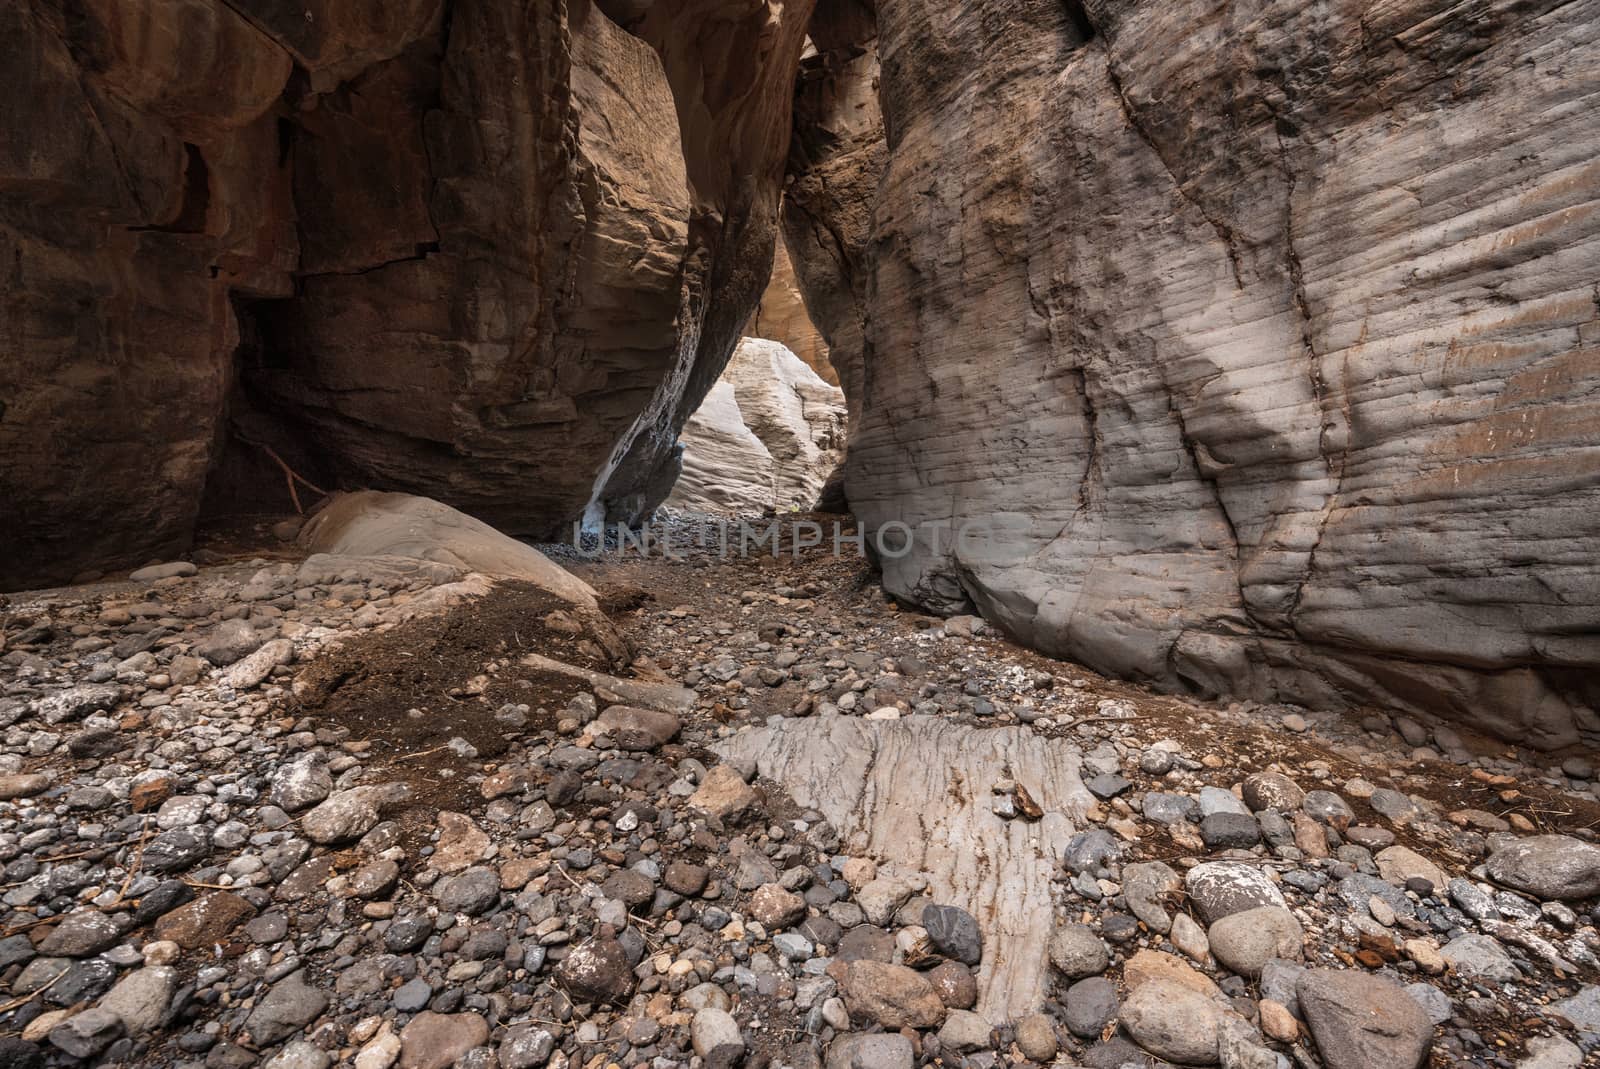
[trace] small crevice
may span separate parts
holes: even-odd
[[[1068,18],[1086,43],[1096,38],[1097,30],[1092,19],[1081,0],[1063,0],[1063,5]]]
[[[1199,455],[1197,441],[1190,435],[1183,412],[1169,391],[1167,397],[1169,410],[1175,421],[1181,443],[1194,469],[1197,480],[1209,489],[1218,513],[1226,526],[1234,551],[1236,565],[1242,559],[1243,550],[1235,523],[1230,513],[1215,477],[1209,474]]]
[[[177,234],[204,234],[209,207],[209,169],[199,148],[191,143],[184,143],[186,158],[183,192],[177,216],[168,224],[128,227],[130,232],[157,232]]]
[[[1108,45],[1104,49],[1107,77],[1128,125],[1152,152],[1168,174],[1179,197],[1196,209],[1212,228],[1224,246],[1237,289],[1245,290],[1238,238],[1229,224],[1211,211],[1196,197],[1190,193],[1162,151],[1157,142],[1138,117],[1136,110],[1127,95]]]
[[[1080,367],[1068,369],[1068,375],[1076,385],[1083,404],[1082,416],[1088,435],[1088,455],[1084,472],[1078,486],[1076,512],[1082,513],[1090,506],[1093,488],[1098,485],[1103,477],[1102,464],[1102,443],[1096,408],[1090,396],[1086,371]]]
[[[1278,139],[1280,164],[1286,183],[1284,215],[1285,255],[1291,282],[1293,303],[1300,319],[1302,343],[1308,358],[1308,375],[1317,407],[1319,423],[1318,448],[1335,486],[1325,496],[1317,522],[1315,539],[1307,555],[1306,563],[1285,615],[1292,628],[1306,585],[1314,574],[1316,557],[1336,503],[1341,493],[1348,459],[1348,444],[1335,450],[1327,439],[1331,424],[1329,420],[1330,387],[1325,378],[1314,338],[1314,322],[1306,292],[1303,267],[1298,250],[1293,207],[1297,178],[1288,158],[1288,147],[1280,134]],[[1350,417],[1347,395],[1340,406],[1348,436]]]
[[[328,277],[350,277],[367,275],[398,264],[423,261],[430,255],[440,252],[439,241],[417,243],[414,255],[395,258],[365,267],[347,271],[325,271],[303,274],[297,277],[302,281]]]

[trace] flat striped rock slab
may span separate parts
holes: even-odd
[[[977,728],[920,716],[884,722],[837,716],[789,720],[740,733],[717,747],[724,759],[753,763],[762,775],[782,785],[799,805],[820,811],[839,832],[844,849],[902,874],[921,873],[929,879],[928,895],[937,903],[961,906],[977,917],[985,937],[984,958],[978,970],[979,1011],[996,1024],[1037,1011],[1048,989],[1047,945],[1055,922],[1057,888],[1050,877],[1059,870],[1066,845],[1093,800],[1081,781],[1081,753],[1068,741],[1043,738],[1022,727]],[[1007,778],[1024,787],[1046,812],[1038,822],[1003,819],[992,812],[992,785]]]

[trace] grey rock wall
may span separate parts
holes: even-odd
[[[902,521],[920,530],[909,554],[884,562],[891,592],[940,611],[976,606],[1022,641],[1110,672],[1200,694],[1422,710],[1548,747],[1595,737],[1600,657],[1600,288],[1600,166],[1600,3],[1589,2],[1149,2],[980,0],[954,5],[882,0],[877,5],[887,169],[869,191],[870,236],[849,287],[863,300],[863,370],[846,482],[853,509],[871,527]],[[861,219],[861,198],[833,215]]]

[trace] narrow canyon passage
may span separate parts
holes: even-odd
[[[1600,1056],[1600,210],[1600,0],[949,0],[24,0],[0,17],[0,554],[0,1067],[157,1066],[191,1069],[882,1069],[1193,1065],[1245,1069],[1578,1069]]]

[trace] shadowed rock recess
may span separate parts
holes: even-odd
[[[853,428],[846,485],[853,511],[873,529],[897,520],[919,528],[912,550],[883,564],[890,592],[942,613],[976,607],[1020,641],[1113,673],[1196,694],[1426,710],[1548,748],[1595,738],[1600,656],[1600,437],[1599,167],[1600,3],[1294,2],[983,0],[944,5],[878,0],[875,42],[858,9],[805,65],[784,223],[799,277],[851,395]],[[874,142],[871,101],[851,100],[880,54],[883,140]]]
[[[0,363],[0,488],[8,502],[0,587],[39,586],[86,569],[136,564],[187,545],[205,492],[264,510],[283,480],[260,446],[268,445],[316,482],[427,493],[516,534],[549,534],[576,517],[634,519],[666,495],[676,474],[676,433],[718,376],[768,282],[793,85],[810,2],[522,3],[509,0],[165,0],[157,4],[47,0],[0,10],[0,63],[11,81],[0,115],[0,290],[5,358]]]

